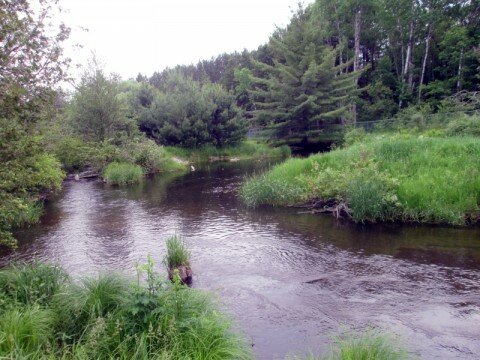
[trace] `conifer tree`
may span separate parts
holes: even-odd
[[[254,75],[252,79],[252,88],[250,92],[255,102],[255,109],[252,113],[257,124],[273,129],[276,137],[280,139],[317,137],[321,135],[327,141],[333,125],[347,121],[351,115],[353,99],[357,93],[356,78],[359,72],[345,71],[352,66],[352,62],[339,62],[339,56],[342,44],[334,46],[327,43],[321,19],[300,7],[287,28],[277,30],[270,40],[269,47],[272,54],[272,62],[254,61]]]

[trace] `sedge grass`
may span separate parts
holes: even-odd
[[[114,162],[109,164],[108,164],[103,173],[103,177],[108,184],[115,185],[124,185],[137,183],[143,180],[144,174],[143,169],[138,165],[127,163]]]
[[[185,245],[183,240],[179,236],[175,235],[170,237],[166,241],[167,253],[164,261],[168,269],[172,269],[179,266],[188,266],[189,264],[190,254]]]

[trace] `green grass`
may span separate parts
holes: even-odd
[[[66,359],[252,359],[251,353],[244,339],[233,331],[231,320],[219,312],[217,304],[209,294],[176,283],[172,283],[153,271],[153,265],[150,260],[147,265],[139,267],[138,281],[134,281],[111,274],[74,282],[57,267],[39,264],[18,266],[0,270],[0,358]]]
[[[275,167],[267,173],[248,179],[241,188],[240,195],[248,206],[256,206],[264,204],[275,205],[290,205],[301,204],[320,199],[333,201],[347,205],[354,220],[359,222],[370,221],[396,221],[461,225],[477,221],[480,214],[480,139],[472,137],[429,137],[404,134],[394,136],[381,135],[366,137],[362,143],[357,142],[345,148],[322,154],[313,155],[306,159],[291,159]]]
[[[137,183],[141,181],[144,176],[144,172],[142,168],[138,165],[126,163],[113,162],[113,163],[108,164],[103,173],[103,177],[108,184],[115,185],[124,185]]]
[[[353,333],[349,333],[336,339],[329,353],[323,356],[310,355],[305,358],[307,360],[407,360],[412,358],[404,348],[391,336],[370,330],[359,334]]]
[[[179,266],[185,265],[185,266],[189,265],[190,254],[186,248],[184,243],[180,237],[175,235],[168,238],[166,242],[167,250],[167,254],[165,258],[165,263],[168,269],[172,269]]]
[[[220,148],[212,146],[205,146],[195,149],[191,149],[175,147],[166,147],[166,151],[179,158],[195,162],[199,162],[213,160],[220,160],[236,158],[241,159],[276,157],[287,157],[291,154],[289,146],[283,146],[275,148],[269,146],[265,143],[252,140],[247,140],[237,145]]]

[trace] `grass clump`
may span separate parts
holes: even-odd
[[[407,360],[412,358],[407,352],[393,337],[371,330],[360,334],[352,333],[346,334],[336,339],[329,353],[324,356],[307,356],[305,360]]]
[[[175,235],[168,238],[166,242],[167,250],[167,254],[164,261],[168,269],[172,269],[176,267],[183,266],[188,266],[189,264],[190,254],[181,238]]]
[[[410,358],[405,350],[395,342],[393,338],[371,331],[359,335],[349,334],[338,339],[335,344],[331,354],[325,360],[405,360]]]
[[[472,137],[429,137],[401,134],[373,136],[365,138],[362,143],[356,142],[345,148],[322,154],[313,155],[306,159],[291,159],[275,167],[265,174],[248,179],[240,190],[240,195],[248,206],[256,206],[264,204],[277,205],[292,205],[323,201],[345,204],[351,217],[357,222],[396,221],[461,225],[478,221],[480,214],[480,139]]]
[[[150,259],[147,264],[138,267],[137,282],[110,274],[74,282],[57,267],[39,264],[18,266],[0,270],[1,285],[0,290],[0,358],[122,359],[250,359],[251,355],[243,339],[233,332],[230,320],[217,311],[217,305],[208,294],[187,287],[180,283],[163,280],[153,269],[153,264]],[[16,289],[23,288],[20,297]]]
[[[143,179],[144,173],[141,167],[137,165],[126,163],[113,162],[113,163],[108,164],[103,173],[103,177],[108,184],[115,185],[124,185],[136,183],[140,182]]]

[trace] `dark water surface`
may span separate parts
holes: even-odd
[[[294,209],[247,209],[236,199],[236,190],[246,174],[262,169],[260,164],[237,163],[212,165],[184,176],[162,175],[148,180],[142,185],[124,189],[111,188],[94,181],[66,183],[63,194],[50,203],[40,225],[18,233],[21,245],[16,255],[2,256],[3,265],[15,257],[22,259],[39,259],[58,263],[76,277],[112,269],[133,275],[135,262],[144,261],[149,253],[155,259],[159,268],[165,252],[164,239],[175,233],[183,235],[191,251],[194,274],[194,286],[212,291],[218,295],[241,328],[252,341],[255,354],[260,359],[277,359],[289,354],[328,350],[333,335],[348,329],[376,326],[399,335],[414,354],[423,359],[480,359],[480,228],[461,229],[437,227],[389,226],[361,226],[339,221],[329,216],[300,214]]]

